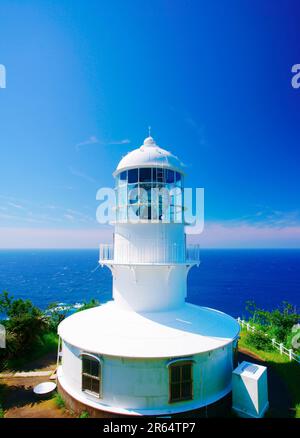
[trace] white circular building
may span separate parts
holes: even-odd
[[[199,264],[199,247],[186,244],[183,198],[184,173],[182,164],[174,155],[156,145],[152,137],[147,137],[141,147],[127,154],[120,162],[114,174],[116,181],[116,215],[113,245],[100,245],[100,264],[108,266],[113,276],[113,300],[101,306],[77,313],[65,319],[59,326],[58,331],[61,341],[61,363],[57,372],[59,389],[72,409],[83,406],[88,410],[101,410],[109,413],[131,415],[168,415],[196,409],[217,401],[231,392],[231,378],[239,333],[239,325],[233,318],[219,311],[186,303],[187,277],[190,268]]]

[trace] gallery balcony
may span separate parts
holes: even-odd
[[[128,244],[120,245],[120,243],[116,249],[112,244],[100,244],[99,261],[101,265],[109,264],[140,265],[146,264],[161,265],[185,264],[190,265],[200,265],[200,246],[196,244],[179,245],[175,243],[174,244],[145,246],[140,246],[139,248],[131,246]]]

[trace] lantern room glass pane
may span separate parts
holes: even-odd
[[[128,183],[134,183],[138,182],[138,169],[132,169],[128,171]]]
[[[166,182],[170,184],[174,183],[174,171],[169,169],[166,169]]]
[[[128,186],[128,204],[136,204],[138,201],[139,189],[138,184],[131,184],[129,185]]]
[[[139,181],[142,182],[151,182],[152,174],[152,169],[150,168],[140,168],[139,171]]]
[[[158,183],[164,183],[165,181],[165,169],[161,168],[157,168],[156,177],[158,179],[156,179]]]
[[[120,173],[119,178],[119,184],[122,185],[126,184],[127,178],[127,171],[124,171]]]
[[[178,172],[175,173],[176,177],[176,182],[181,181],[181,174]]]
[[[139,217],[144,220],[169,220],[172,222],[179,222],[182,215],[182,208],[183,200],[177,191],[181,191],[183,180],[182,174],[173,170],[160,167],[143,167],[121,172],[116,176],[117,214],[117,220],[125,221],[130,219],[129,214],[129,209],[134,208],[134,218]],[[162,202],[163,194],[158,195],[154,193],[156,190],[161,192],[165,189],[168,191],[169,195],[167,204]],[[120,211],[120,207],[125,207],[125,210]]]
[[[118,188],[117,197],[118,206],[122,206],[126,205],[127,201],[127,193],[126,186]]]

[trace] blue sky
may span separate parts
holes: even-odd
[[[141,144],[150,124],[157,143],[180,157],[187,166],[189,187],[205,187],[205,231],[198,241],[205,247],[300,247],[299,164],[300,112],[300,90],[291,87],[291,66],[300,62],[300,10],[296,1],[190,1],[176,0],[144,1],[26,1],[2,0],[0,20],[0,63],[6,66],[7,87],[0,90],[0,247],[94,247],[102,240],[109,239],[110,230],[100,226],[95,219],[97,204],[95,197],[98,188],[113,185],[112,173],[122,155]]]

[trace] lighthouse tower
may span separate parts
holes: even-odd
[[[122,159],[114,172],[116,200],[116,211],[114,225],[113,245],[100,244],[100,263],[111,270],[113,278],[113,299],[101,306],[80,312],[65,319],[59,326],[58,331],[61,341],[61,363],[58,369],[58,379],[59,389],[66,401],[75,411],[84,409],[96,415],[99,410],[114,414],[137,415],[164,415],[193,410],[215,402],[231,391],[231,376],[239,331],[239,325],[233,318],[221,312],[187,303],[187,276],[190,269],[199,263],[199,249],[197,245],[187,245],[183,209],[184,168],[178,158],[157,145],[150,135],[138,149],[133,150]]]

